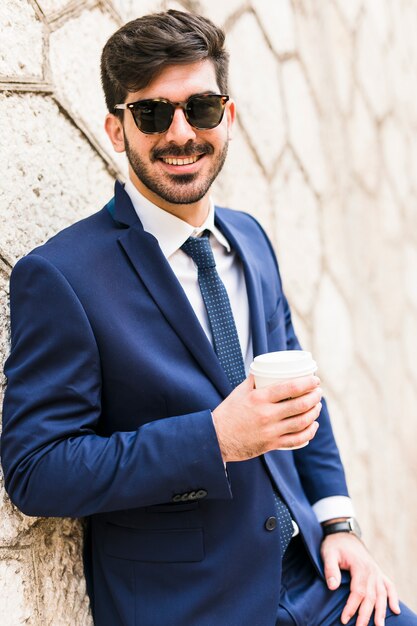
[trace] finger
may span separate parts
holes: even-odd
[[[375,626],[384,626],[385,622],[386,613],[387,605],[387,591],[384,585],[379,585],[377,593],[377,597],[375,605],[375,616],[374,618]]]
[[[390,579],[385,577],[384,582],[387,593],[388,601],[390,609],[395,613],[400,615],[401,611],[399,604],[399,599],[397,591],[395,586]]]
[[[320,384],[320,379],[315,376],[305,376],[303,377],[297,378],[272,384],[265,388],[267,392],[267,399],[272,403],[280,402],[289,398],[296,398],[305,394],[317,388]]]
[[[325,577],[327,585],[330,590],[335,590],[340,586],[341,580],[341,573],[339,565],[338,557],[338,553],[333,550],[328,550],[323,554],[324,570]]]
[[[351,618],[355,615],[367,595],[367,586],[368,588],[366,577],[361,574],[357,574],[351,569],[351,591],[341,616],[341,620],[343,624],[347,624]]]
[[[277,407],[282,415],[286,417],[298,416],[310,410],[320,402],[322,398],[322,391],[320,387],[317,387],[316,389],[296,398],[288,399],[279,403]]]
[[[357,611],[363,598],[354,593],[351,593],[345,606],[342,612],[341,619],[342,624],[347,624],[353,616]]]
[[[299,425],[300,420],[305,416],[319,404],[322,396],[321,389],[319,388],[313,391],[296,398],[269,405],[269,409],[278,421],[286,420],[288,418],[294,418],[296,419],[289,420],[285,427],[285,432],[299,432],[302,428],[302,423]],[[304,426],[305,427],[309,426],[308,419],[306,419]]]
[[[279,431],[281,435],[294,434],[302,433],[306,429],[319,417],[322,407],[321,401],[313,406],[313,407],[301,414],[283,419],[281,418],[277,425]]]
[[[300,433],[292,433],[287,435],[283,435],[277,438],[274,448],[286,448],[290,449],[303,447],[304,445],[312,440],[316,434],[319,427],[319,423],[315,420],[311,425]]]
[[[373,612],[375,607],[376,599],[376,595],[375,591],[368,591],[368,595],[364,598],[360,606],[356,622],[356,626],[368,626]],[[381,626],[381,624],[377,625]]]

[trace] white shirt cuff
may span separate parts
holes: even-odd
[[[324,498],[316,502],[312,507],[317,518],[320,523],[332,519],[342,517],[355,517],[355,513],[352,501],[349,497],[343,496],[333,496]]]

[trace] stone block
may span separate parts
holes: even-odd
[[[384,329],[381,318],[381,303],[378,298],[373,297],[370,291],[365,288],[358,290],[352,313],[353,320],[354,342],[356,349],[362,360],[373,374],[376,380],[383,380],[384,377],[385,367],[388,356],[385,349],[385,340]]]
[[[319,4],[311,2],[305,3],[294,12],[295,24],[297,57],[299,58],[309,79],[309,83],[313,89],[315,97],[323,108],[327,103],[333,103],[334,93],[334,86],[331,80],[329,80],[329,71],[331,50],[327,47],[327,37],[324,25],[325,24],[322,13],[324,7],[329,5]]]
[[[379,184],[377,203],[379,207],[381,217],[380,222],[382,235],[385,240],[394,241],[399,243],[403,236],[403,225],[402,216],[398,206],[398,202],[394,195],[391,187],[385,178]]]
[[[132,20],[146,14],[163,11],[165,3],[164,0],[143,0],[139,3],[135,0],[113,0],[113,6],[119,14],[124,23],[125,22]]]
[[[233,139],[230,144],[227,158],[222,172],[213,186],[213,198],[221,206],[227,206],[253,214],[262,224],[272,237],[272,209],[268,183],[266,179],[265,173],[258,163],[241,130],[237,126],[233,134]]]
[[[27,565],[23,561],[22,555],[18,554],[11,554],[0,547],[0,592],[1,620],[2,626],[14,626],[26,624],[31,626],[35,626],[39,623],[37,618],[36,603],[31,604],[27,600],[27,588],[30,583],[28,579]],[[30,554],[28,554],[27,559],[30,563]]]
[[[356,288],[355,277],[351,267],[351,256],[350,241],[346,231],[346,193],[343,193],[343,188],[339,188],[337,193],[333,196],[325,196],[322,201],[320,209],[320,221],[322,252],[324,256],[324,265],[328,271],[336,280],[339,290],[344,294],[346,298],[351,298],[354,293]]]
[[[315,299],[321,272],[321,248],[318,207],[317,199],[308,185],[293,156],[288,152],[282,162],[272,185],[272,196],[274,200],[275,228],[275,238],[279,255],[284,282],[288,296],[297,309],[300,315],[305,316],[311,311]]]
[[[43,71],[44,25],[30,2],[17,2],[13,0],[2,0],[0,7],[1,38],[0,49],[0,76],[2,80],[9,78],[16,80],[22,80],[31,79],[35,81],[43,79]]]
[[[320,367],[319,361],[317,374],[321,380],[321,384],[330,414],[331,422],[333,431],[342,461],[349,477],[351,468],[354,464],[354,458],[352,458],[353,443],[352,438],[352,430],[350,424],[350,417],[347,413],[346,408],[339,401],[327,386],[325,377],[323,377]]]
[[[379,219],[378,208],[373,197],[366,193],[357,185],[352,185],[345,198],[345,234],[349,248],[349,258],[350,271],[354,272],[355,280],[361,283],[369,285],[373,278],[375,266],[374,260],[379,253],[380,240],[378,223]]]
[[[347,2],[344,0],[336,0],[336,4],[341,14],[346,21],[350,28],[353,30],[357,21],[363,2],[363,0],[350,0]]]
[[[409,135],[413,133],[411,129],[411,123],[407,133],[405,136],[407,143],[408,151],[410,187],[410,193],[414,195],[414,207],[417,205],[415,199],[417,196],[417,143],[414,137],[412,139]],[[415,124],[413,123],[413,128],[417,128],[417,118]],[[417,211],[414,211],[414,215],[417,215]]]
[[[377,41],[383,46],[386,44],[392,30],[392,23],[391,8],[388,3],[377,0],[366,0],[363,4],[363,12],[367,15],[373,26]],[[403,13],[404,9],[402,8],[401,12]]]
[[[365,187],[371,191],[375,191],[380,182],[381,161],[378,140],[377,128],[375,123],[375,119],[371,115],[360,93],[356,92],[353,105],[353,111],[348,123],[349,141],[351,153],[352,163],[354,171]]]
[[[353,70],[352,66],[353,44],[353,39],[346,23],[341,17],[340,13],[332,3],[328,3],[322,10],[323,18],[323,29],[325,34],[326,48],[332,52],[326,55],[325,62],[328,66],[329,72],[328,80],[332,83],[332,87],[339,104],[339,108],[342,113],[346,115],[350,110],[353,85]]]
[[[73,4],[73,0],[37,0],[37,3],[40,7],[42,11],[46,16],[48,18],[59,13],[71,4]]]
[[[30,531],[30,530],[35,523],[37,518],[25,516],[13,506],[10,500],[4,490],[3,485],[3,477],[0,471],[0,518],[2,521],[0,527],[0,546],[13,546],[19,537],[23,536]]]
[[[393,185],[397,196],[400,200],[405,200],[408,193],[410,184],[408,168],[409,168],[409,159],[407,141],[405,134],[399,123],[391,117],[384,121],[381,131],[382,153],[386,170],[389,174],[389,178]]]
[[[252,0],[252,5],[267,35],[271,45],[275,52],[280,55],[294,53],[296,48],[295,39],[294,12],[293,6],[290,0],[280,0],[280,2],[274,2],[270,3],[263,0]]]
[[[233,23],[233,15],[241,10],[242,6],[242,0],[229,0],[226,2],[213,2],[210,0],[204,0],[199,2],[199,9],[201,13],[213,21],[216,25],[223,26],[230,18]],[[168,8],[171,8],[172,2],[168,2]]]
[[[313,322],[314,334],[315,356],[320,365],[320,370],[325,378],[326,382],[335,393],[340,394],[344,392],[351,375],[354,358],[354,346],[351,319],[350,313],[346,303],[340,294],[332,279],[327,275],[323,275],[316,295]]]
[[[81,133],[59,110],[55,103],[48,97],[32,94],[0,95],[0,118],[7,121],[1,131],[3,142],[0,148],[0,162],[7,163],[10,156],[9,146],[13,146],[13,167],[3,181],[0,196],[2,220],[0,227],[0,250],[7,250],[10,258],[15,260],[65,226],[100,209],[113,194],[113,178],[109,175],[104,163]],[[13,116],[8,115],[12,108]]]
[[[387,112],[391,105],[391,96],[388,87],[385,69],[385,59],[383,47],[378,41],[374,27],[370,17],[365,15],[361,22],[358,30],[356,43],[357,47],[356,76],[363,92],[378,119],[381,119]]]
[[[383,446],[379,447],[378,442],[380,443],[384,436],[384,430],[381,426],[380,405],[378,391],[374,383],[367,370],[362,366],[360,362],[355,361],[352,371],[355,371],[355,376],[350,376],[346,381],[345,395],[352,444],[353,448],[351,453],[356,457],[361,456],[370,458],[374,449],[383,449]],[[378,422],[378,429],[373,425]]]
[[[228,34],[228,44],[231,55],[230,70],[230,94],[236,99],[241,122],[244,126],[257,152],[258,157],[268,172],[272,172],[276,160],[283,148],[285,141],[284,118],[279,80],[279,71],[278,64],[253,14],[246,13],[241,16]],[[262,57],[262,64],[258,62]]]
[[[52,75],[57,97],[63,104],[75,121],[79,120],[95,138],[106,152],[113,158],[113,149],[104,130],[104,121],[107,111],[100,81],[100,59],[103,46],[109,37],[116,31],[119,26],[109,14],[96,8],[91,10],[85,10],[79,15],[63,23],[61,27],[51,33],[50,40],[50,62]]]
[[[403,320],[406,298],[404,286],[404,278],[405,272],[403,250],[399,253],[398,242],[386,240],[377,249],[372,251],[373,268],[368,287],[371,291],[379,304],[381,320],[384,330],[386,336],[391,335],[398,338],[399,334],[399,330]],[[366,289],[365,283],[362,289]]]
[[[417,360],[416,358],[417,352],[417,320],[415,311],[408,307],[405,314],[402,324],[401,332],[402,338],[403,350],[405,358],[405,364],[408,370],[409,376],[417,383],[417,368],[416,364]]]
[[[301,64],[296,59],[283,64],[282,68],[284,95],[288,120],[290,143],[302,164],[308,177],[311,181],[314,188],[318,193],[323,192],[327,184],[326,162],[324,158],[322,138],[320,132],[320,123],[319,114],[314,101],[312,93]]]
[[[36,545],[37,590],[40,598],[43,617],[43,625],[48,626],[68,626],[73,624],[77,626],[93,626],[83,573],[82,556],[82,527],[79,521],[67,519],[42,520],[42,524],[32,534],[31,539]],[[57,588],[62,591],[57,595]]]
[[[407,380],[407,373],[404,360],[404,353],[401,341],[400,329],[395,333],[391,333],[385,336],[384,347],[387,357],[381,381],[381,387],[380,392],[381,398],[381,402],[385,415],[386,428],[392,443],[398,439],[398,420],[404,415],[405,397],[405,391],[410,384],[410,380]],[[402,428],[406,429],[409,428],[409,420],[406,420]]]
[[[415,244],[407,242],[404,249],[405,283],[405,287],[408,300],[414,306],[417,312],[417,279],[416,281],[417,273],[417,248]]]
[[[405,36],[402,30],[393,33],[391,44],[386,50],[384,69],[390,88],[390,93],[392,101],[392,109],[395,113],[396,118],[402,122],[408,129],[417,124],[417,114],[415,103],[414,90],[409,88],[413,81],[417,68],[414,60],[417,58],[417,52],[411,53],[406,46]]]

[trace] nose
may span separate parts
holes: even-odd
[[[167,141],[182,145],[186,144],[187,142],[196,138],[196,134],[195,130],[188,122],[185,116],[184,111],[180,108],[176,108],[172,122],[167,132],[165,137]]]

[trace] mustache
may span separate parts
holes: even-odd
[[[179,146],[176,144],[170,144],[162,148],[154,148],[151,153],[151,159],[154,161],[166,157],[184,157],[199,156],[203,154],[213,154],[214,150],[213,146],[207,142],[201,143],[188,142],[185,146]]]

